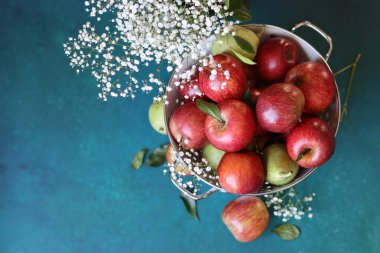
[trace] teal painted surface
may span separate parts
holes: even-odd
[[[380,33],[378,27],[380,5],[378,1],[264,1],[251,1],[255,22],[272,24],[287,28],[302,20],[309,20],[323,28],[333,39],[335,48],[329,64],[335,70],[351,62],[358,51],[363,54],[350,99],[348,122],[341,125],[334,157],[297,188],[300,192],[317,192],[317,197],[313,203],[315,218],[294,222],[302,229],[302,235],[298,240],[290,242],[282,241],[268,231],[254,243],[242,244],[235,241],[224,226],[220,218],[223,207],[234,197],[219,193],[199,203],[201,222],[196,223],[186,213],[175,189],[159,168],[131,171],[129,163],[133,154],[142,147],[153,147],[166,142],[166,138],[155,133],[149,126],[147,112],[151,96],[139,96],[133,101],[119,99],[104,103],[99,103],[94,80],[86,73],[77,76],[68,65],[68,60],[63,53],[62,45],[67,36],[74,35],[86,18],[81,1],[1,0],[0,5],[0,141],[0,253],[73,253],[128,252],[132,253],[159,252],[312,252],[348,253],[353,252],[380,252],[379,176],[380,110],[379,49]],[[326,48],[321,40],[311,32],[300,32],[322,50]],[[346,75],[338,78],[341,94],[345,95]],[[281,222],[276,218],[272,218],[269,229]]]

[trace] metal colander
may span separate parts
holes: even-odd
[[[289,31],[276,26],[264,24],[250,24],[243,26],[255,32],[262,32],[261,41],[263,41],[272,36],[276,36],[287,37],[297,44],[300,49],[300,61],[318,61],[325,64],[328,69],[331,70],[327,62],[331,53],[333,48],[331,38],[323,31],[318,27],[307,21],[304,21],[297,24]],[[193,170],[195,177],[212,187],[204,193],[198,194],[191,193],[185,186],[172,176],[171,180],[176,187],[186,195],[196,200],[202,199],[217,191],[226,192],[219,184],[217,180],[209,175],[212,171],[205,171],[204,169],[203,173],[195,173]],[[295,30],[301,27],[307,27],[312,29],[321,35],[326,41],[329,48],[324,57],[313,47],[307,42],[305,40],[294,34]],[[336,137],[340,120],[340,100],[338,87],[335,80],[334,80],[336,88],[336,96],[334,101],[325,112],[320,115],[320,116],[333,130]],[[299,172],[292,182],[282,186],[276,186],[266,185],[256,193],[246,194],[247,195],[259,195],[270,194],[284,190],[299,183],[315,171],[316,168],[308,169],[300,168]],[[172,76],[169,82],[169,86],[174,89],[167,93],[167,99],[169,103],[165,108],[165,112],[166,128],[168,129],[169,120],[172,114],[179,105],[176,101],[178,100],[179,96],[174,83],[177,80]],[[170,141],[176,151],[179,152],[180,147],[168,130]],[[187,59],[184,62],[183,72],[195,63],[191,60]]]

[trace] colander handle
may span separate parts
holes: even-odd
[[[217,188],[211,188],[206,192],[200,195],[194,194],[190,192],[184,187],[174,178],[172,174],[170,175],[172,183],[184,194],[189,197],[195,200],[199,200],[204,199],[211,195],[213,193],[219,191]]]
[[[326,41],[329,47],[328,51],[324,57],[327,62],[333,50],[333,46],[332,41],[329,35],[328,35],[321,29],[317,26],[308,21],[304,21],[294,25],[294,27],[290,30],[294,33],[298,28],[303,27],[308,27],[312,29],[321,35]]]

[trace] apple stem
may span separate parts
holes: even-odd
[[[304,149],[298,156],[296,160],[296,162],[300,161],[305,155],[309,153],[312,149],[308,148],[306,149]]]
[[[345,118],[347,118],[348,108],[348,101],[350,94],[352,86],[353,81],[355,74],[357,66],[358,63],[361,57],[361,54],[359,53],[356,58],[353,64],[352,65],[352,69],[348,85],[347,92],[345,98],[344,105],[343,103],[343,108],[341,114],[342,120]]]

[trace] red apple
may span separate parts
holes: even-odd
[[[333,101],[336,96],[336,88],[334,78],[331,72],[327,66],[322,63],[318,62],[305,62],[296,66],[290,70],[287,74],[285,78],[285,82],[294,84],[301,89],[305,97],[305,105],[304,112],[316,113],[324,111]]]
[[[170,166],[174,166],[175,168],[175,172],[179,173],[182,175],[189,176],[191,175],[191,171],[188,168],[183,162],[179,161],[178,162],[177,154],[172,145],[170,143],[167,147],[165,155],[166,160],[169,165],[170,163]]]
[[[226,153],[221,160],[218,167],[217,172],[219,178],[219,182],[222,188],[228,192],[234,194],[245,194],[257,192],[262,186],[264,182],[265,175],[263,166],[261,161],[259,157],[256,153],[252,152],[244,152],[240,153]]]
[[[299,59],[299,51],[295,43],[290,40],[286,38],[280,37],[275,37],[267,40],[261,45],[259,47],[255,60],[257,64],[257,73],[259,78],[267,82],[281,82],[289,70],[298,63]]]
[[[330,159],[334,151],[335,145],[335,139],[332,131],[328,125],[322,120],[318,118],[307,118],[293,129],[289,134],[287,138],[287,150],[292,160],[296,161],[298,160],[297,164],[305,168],[314,168],[321,165]]]
[[[245,93],[248,87],[246,77],[242,63],[238,60],[232,56],[225,54],[218,55],[214,55],[212,63],[211,61],[208,66],[203,68],[199,75],[200,89],[205,93],[207,97],[216,102],[220,102],[224,100],[231,99],[241,99]]]
[[[235,152],[242,149],[248,145],[254,136],[256,129],[256,123],[253,112],[246,104],[238,100],[230,99],[219,103],[218,106],[221,116],[222,122],[210,116],[207,116],[205,122],[205,132],[208,139],[216,148],[226,152]]]
[[[177,108],[172,115],[169,122],[169,128],[172,135],[178,143],[187,149],[200,149],[207,143],[207,138],[204,129],[204,125],[206,116],[203,112],[199,110],[194,101],[183,105]]]
[[[206,97],[204,93],[200,90],[199,81],[199,73],[195,73],[191,80],[187,82],[185,81],[180,84],[178,88],[178,92],[181,98],[185,103],[188,102],[194,102],[196,99],[201,98],[201,99]]]
[[[235,199],[228,204],[224,209],[222,215],[222,220],[232,234],[238,241],[243,242],[248,242],[252,241],[256,239],[262,234],[263,234],[267,227],[269,222],[269,213],[265,204],[261,199],[255,196],[242,196]]]
[[[305,101],[301,90],[292,84],[283,83],[279,83],[270,86],[263,90],[256,103],[256,113],[258,122],[261,128],[270,132],[281,133],[290,131],[298,122],[301,116],[304,106]]]

